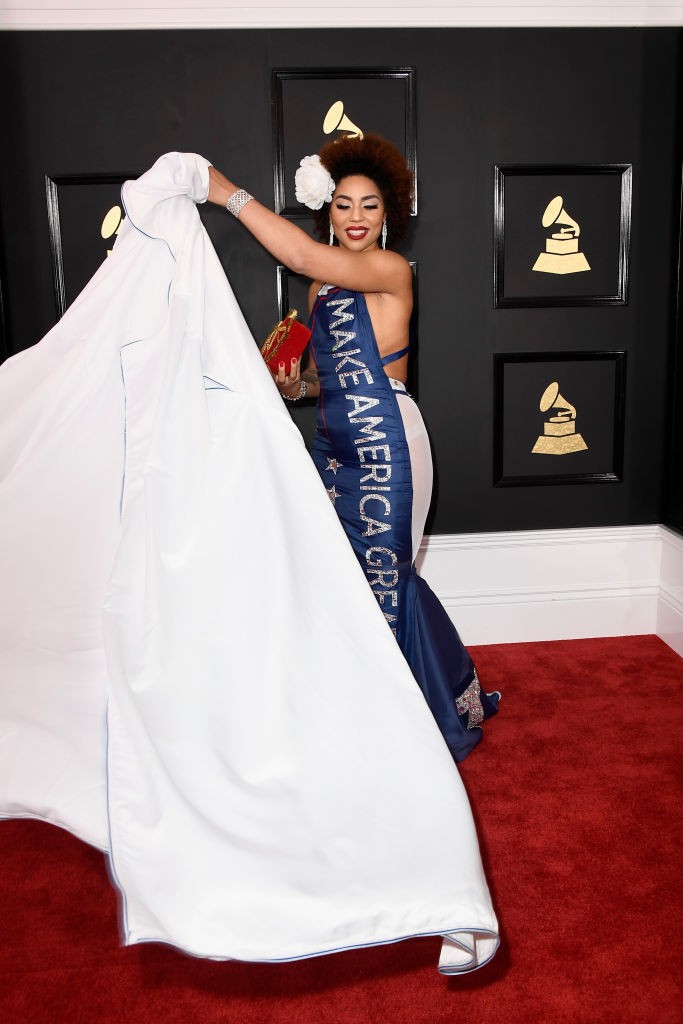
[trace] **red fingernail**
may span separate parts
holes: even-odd
[[[283,363],[285,362],[280,362],[278,367],[284,369],[285,364]]]

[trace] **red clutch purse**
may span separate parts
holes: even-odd
[[[289,372],[292,359],[299,359],[307,345],[311,335],[311,331],[296,319],[297,315],[297,309],[290,309],[286,317],[275,325],[260,349],[262,355],[269,368],[273,373],[277,373],[281,361],[285,364],[285,373]]]

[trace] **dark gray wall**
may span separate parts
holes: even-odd
[[[670,414],[667,426],[669,445],[669,457],[668,470],[665,476],[665,492],[663,521],[683,534],[683,133],[681,129],[683,114],[683,33],[679,38],[678,103],[677,122],[679,126],[676,161],[677,174],[674,181],[674,210],[678,204],[679,216],[679,236],[674,248],[673,259],[676,296],[674,324],[671,341],[671,369]]]
[[[673,29],[487,30],[210,31],[98,33],[4,33],[0,38],[4,159],[0,163],[0,214],[4,228],[6,342],[9,353],[33,344],[56,320],[45,199],[44,176],[142,170],[169,149],[200,151],[265,202],[273,201],[270,73],[273,67],[415,66],[420,207],[406,255],[419,262],[419,398],[435,447],[439,486],[430,529],[439,533],[659,522],[677,502],[671,491],[671,386],[675,298],[674,258],[677,229],[676,97],[679,29]],[[493,165],[510,164],[628,163],[633,165],[633,215],[629,304],[621,307],[493,309]],[[628,353],[623,482],[500,488],[493,487],[493,357],[496,352],[624,350]],[[263,337],[275,318],[274,262],[241,228],[217,209],[202,214],[255,336]]]

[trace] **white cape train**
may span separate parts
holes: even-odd
[[[195,955],[223,959],[281,961],[428,934],[445,935],[440,970],[456,974],[482,965],[497,950],[497,924],[484,878],[472,816],[458,772],[341,529],[321,482],[258,353],[195,208],[208,191],[208,162],[193,154],[169,154],[123,192],[127,217],[111,256],[43,342],[7,361],[0,377],[0,815],[51,821],[107,852],[122,899],[125,943],[162,940]]]

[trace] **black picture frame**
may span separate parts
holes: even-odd
[[[412,216],[417,214],[417,161],[416,136],[415,67],[342,68],[279,68],[272,71],[273,148],[274,152],[274,199],[276,212],[292,218],[309,217],[310,211],[296,201],[294,190],[294,174],[302,158],[317,152],[325,142],[334,139],[337,128],[325,135],[322,124],[335,103],[341,103],[343,116],[364,132],[376,132],[395,144],[404,155],[413,176],[413,197]]]
[[[495,308],[516,307],[605,306],[627,305],[628,295],[632,186],[632,164],[522,165],[495,165],[494,176],[494,303]],[[547,249],[578,246],[578,251],[551,255]],[[559,239],[560,234],[574,231],[567,219],[581,231],[578,236]],[[562,196],[562,202],[552,206]]]
[[[494,359],[494,453],[493,486],[532,486],[577,483],[613,483],[621,481],[623,475],[626,367],[626,353],[621,351],[495,354]],[[552,424],[549,415],[555,407],[557,418],[566,415],[567,406],[575,409],[575,419]],[[539,406],[544,397],[546,409],[543,413]],[[556,431],[555,436],[546,436],[546,430]],[[558,395],[552,385],[559,385]]]
[[[308,296],[311,280],[300,275],[296,274],[284,265],[277,265],[276,271],[277,304],[278,316],[280,320],[284,319],[290,309],[295,308],[298,312],[298,317],[302,322],[306,322],[308,315]]]
[[[101,230],[105,214],[116,206],[120,209],[122,221],[124,215],[120,195],[122,184],[127,180],[138,177],[136,173],[112,173],[45,176],[48,225],[52,257],[56,311],[59,319],[84,287],[106,257],[108,238],[102,237]]]

